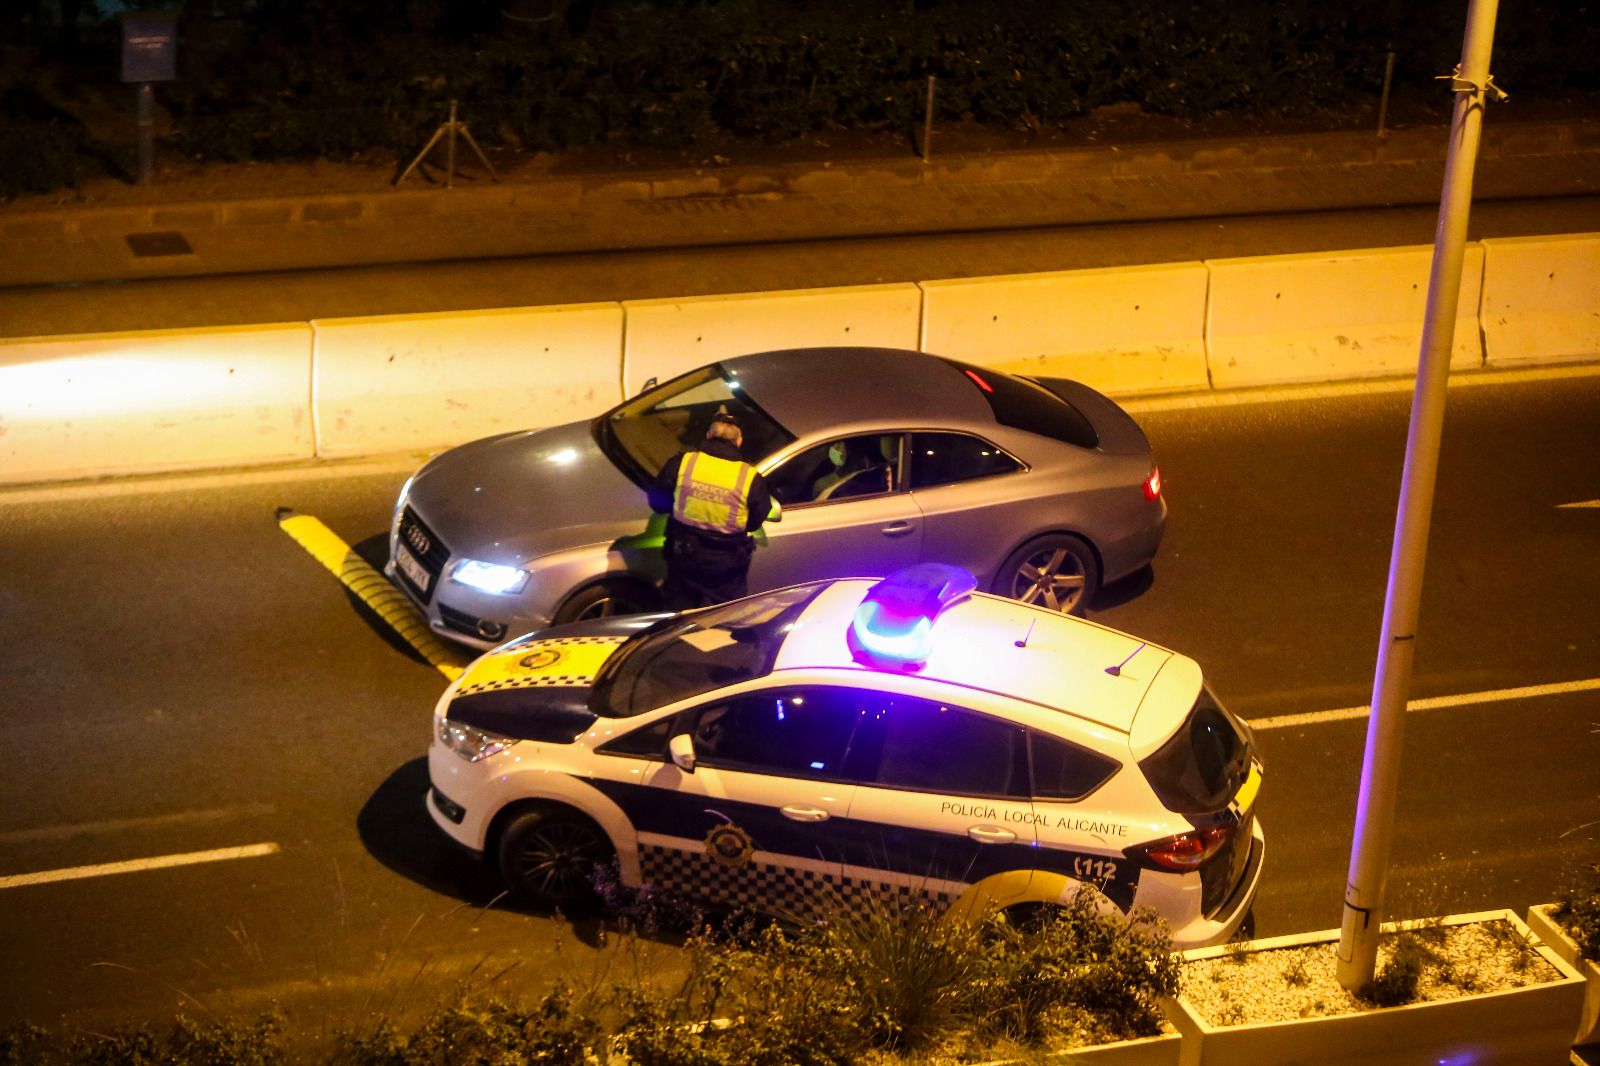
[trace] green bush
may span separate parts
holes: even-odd
[[[1419,940],[1408,934],[1400,934],[1395,939],[1389,958],[1377,971],[1372,981],[1358,990],[1358,995],[1381,1007],[1399,1006],[1416,1000],[1418,984],[1428,953]]]

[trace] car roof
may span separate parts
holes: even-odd
[[[930,421],[994,426],[995,417],[976,386],[947,361],[917,351],[868,347],[794,348],[723,359],[721,365],[756,403],[791,432],[802,437],[859,421],[926,425]]]
[[[945,609],[931,628],[929,656],[916,677],[1026,701],[1129,734],[1158,674],[1170,664],[1198,690],[1199,665],[1184,656],[1099,624],[998,596],[975,593]],[[801,613],[775,659],[773,670],[836,668],[902,674],[907,671],[863,666],[855,662],[845,637],[856,608],[875,581],[871,579],[848,579],[830,583]],[[1154,700],[1140,723],[1141,735],[1168,734],[1185,718],[1195,693],[1188,690],[1181,699]]]

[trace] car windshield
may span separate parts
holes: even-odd
[[[827,583],[797,586],[694,612],[639,633],[608,659],[591,689],[590,710],[597,715],[617,718],[630,717],[689,697],[766,675],[795,619]]]
[[[690,372],[632,398],[598,418],[593,426],[597,443],[615,464],[640,484],[652,479],[673,456],[702,442],[714,415],[723,410],[736,417],[743,434],[742,456],[752,465],[796,438],[742,391],[737,380],[727,374],[719,363]]]
[[[1250,742],[1245,728],[1215,700],[1209,689],[1203,687],[1183,725],[1159,749],[1139,763],[1154,791],[1168,809],[1185,814],[1211,813],[1226,806],[1248,776],[1250,765]]]

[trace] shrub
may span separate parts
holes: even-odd
[[[1579,866],[1568,874],[1563,885],[1558,891],[1553,917],[1565,928],[1578,945],[1580,953],[1584,959],[1600,961],[1600,861]]]
[[[1381,1007],[1402,1005],[1415,1000],[1419,981],[1426,958],[1426,950],[1416,938],[1408,934],[1400,934],[1396,938],[1389,958],[1378,970],[1372,981],[1359,990],[1358,995]]]

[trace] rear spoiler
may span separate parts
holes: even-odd
[[[1106,396],[1084,384],[1067,379],[1030,377],[1026,379],[1042,387],[1078,411],[1093,425],[1099,438],[1099,450],[1109,454],[1141,454],[1149,451],[1149,443],[1143,431],[1130,416]]]

